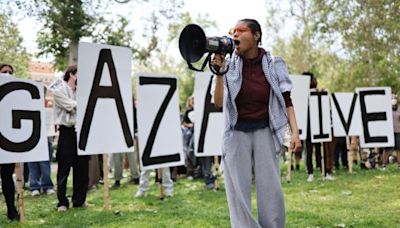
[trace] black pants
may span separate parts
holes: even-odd
[[[89,179],[88,174],[88,166],[89,156],[77,156],[77,139],[76,132],[74,127],[70,127],[60,126],[60,132],[57,151],[58,170],[57,177],[57,196],[59,201],[57,206],[64,206],[69,207],[69,202],[66,196],[66,191],[67,181],[71,167],[73,168],[73,191],[72,202],[74,207],[80,207],[85,203],[88,186]]]
[[[15,187],[14,182],[12,176],[14,172],[15,166],[14,162],[13,164],[2,164],[0,170],[1,168],[1,172],[2,188],[4,197],[6,202],[8,213],[8,214],[17,213],[17,211],[14,203],[15,197]]]
[[[317,167],[321,167],[321,143],[311,143],[311,140],[309,136],[306,140],[306,162],[307,170],[308,174],[313,174],[313,164],[312,160],[313,150],[313,146],[315,146],[315,154]]]
[[[313,174],[313,165],[312,160],[313,150],[313,146],[315,146],[315,150],[316,166],[317,168],[321,168],[321,143],[312,143],[311,140],[311,135],[310,112],[310,108],[308,107],[307,127],[306,149],[306,162],[307,170],[308,174]]]
[[[348,160],[347,151],[346,138],[344,137],[337,137],[336,142],[334,153],[334,164],[337,169],[340,167],[339,162],[339,158],[341,159],[342,165],[345,168],[349,167],[348,166]]]

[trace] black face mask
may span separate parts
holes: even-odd
[[[396,105],[392,105],[392,110],[395,111],[396,111],[398,107],[397,103]]]

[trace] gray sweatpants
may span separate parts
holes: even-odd
[[[114,155],[113,153],[114,169],[114,176],[116,181],[120,181],[123,177],[123,165],[124,167],[123,161],[123,157],[125,153],[115,153]],[[137,151],[133,152],[126,153],[128,158],[129,165],[131,177],[132,179],[139,178],[139,171],[138,171],[136,155]]]
[[[273,141],[269,127],[251,132],[243,132],[234,130],[225,133],[224,137],[223,150],[224,173],[225,185],[230,214],[231,224],[233,228],[251,228],[255,227],[272,228],[278,228],[285,227],[285,210],[283,193],[281,183],[279,161],[279,156],[275,153]],[[257,198],[258,223],[252,214],[251,195],[252,191],[252,170],[254,168]]]

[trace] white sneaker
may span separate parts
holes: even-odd
[[[173,197],[173,193],[171,192],[167,192],[166,191],[165,196],[169,198],[172,197]]]
[[[59,206],[57,209],[58,212],[63,212],[67,211],[67,207],[65,206]]]
[[[138,190],[135,195],[136,198],[139,198],[144,197],[145,194],[146,193],[140,190]]]
[[[331,181],[335,180],[335,176],[334,178],[331,174],[327,173],[324,179],[325,180],[327,180]]]
[[[188,175],[187,180],[191,180],[189,181],[193,180],[193,176],[189,176]]]
[[[33,190],[31,193],[32,196],[39,196],[40,194],[39,190]]]
[[[45,191],[47,195],[51,195],[55,193],[56,192],[52,189],[48,189]]]
[[[313,174],[309,174],[307,180],[307,182],[313,182],[314,181],[314,177]]]

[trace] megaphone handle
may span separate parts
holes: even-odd
[[[212,66],[212,68],[217,72],[219,72],[221,67],[217,65]]]
[[[229,70],[229,65],[228,65],[226,70],[222,72],[220,72],[220,68],[222,67],[218,66],[212,66],[211,63],[211,59],[207,62],[209,62],[209,67],[213,74],[214,73],[216,75],[222,75],[226,74]]]

